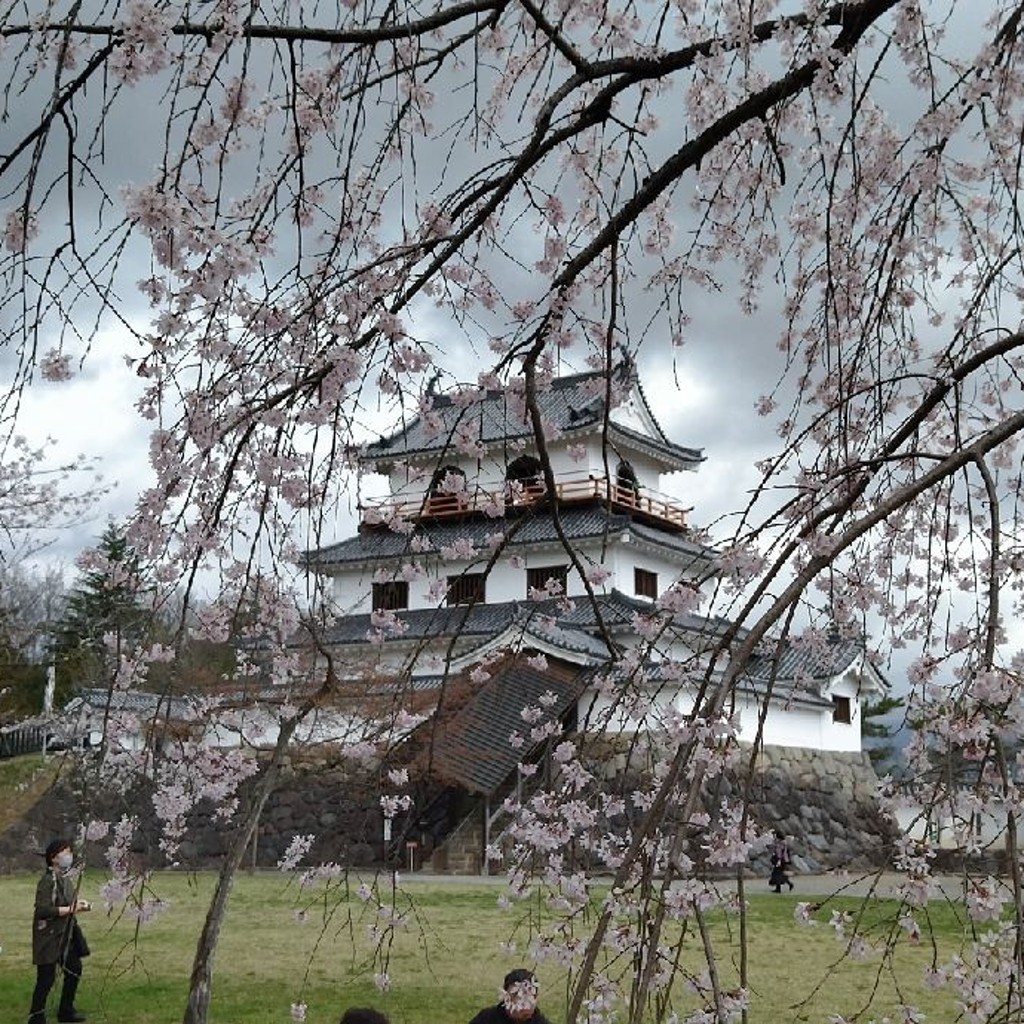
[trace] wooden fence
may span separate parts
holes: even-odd
[[[22,726],[0,732],[0,759],[10,758],[26,754],[37,753],[43,750],[46,731],[43,726]]]

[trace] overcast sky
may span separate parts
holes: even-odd
[[[776,343],[783,326],[777,297],[769,293],[755,317],[745,317],[739,310],[735,290],[725,287],[718,295],[692,290],[691,328],[686,344],[672,355],[667,344],[649,345],[641,351],[639,376],[661,426],[678,443],[704,449],[706,461],[696,474],[677,474],[664,480],[664,489],[694,508],[691,518],[696,525],[708,524],[741,507],[758,477],[752,465],[778,445],[771,422],[755,414],[755,399],[775,386],[781,365]],[[150,424],[139,419],[133,407],[142,385],[124,357],[137,355],[134,341],[126,332],[107,328],[96,340],[82,370],[67,382],[51,383],[38,380],[25,394],[19,430],[37,441],[51,435],[58,441],[57,458],[64,459],[78,453],[100,458],[103,475],[116,486],[100,505],[93,520],[57,538],[46,557],[70,566],[77,552],[98,538],[108,517],[121,518],[130,513],[136,493],[153,483],[146,456]],[[159,157],[160,119],[146,116],[154,95],[143,92],[131,99],[108,134],[108,146],[117,151],[116,174],[121,181],[146,179]],[[473,353],[464,335],[450,328],[439,312],[422,308],[412,323],[413,332],[445,353],[442,363],[453,379],[472,380]],[[972,47],[971,32],[986,4],[971,5],[964,24],[954,29],[960,46]],[[392,426],[385,417],[367,414],[367,425],[378,431]],[[338,519],[339,536],[355,528],[355,516]],[[675,210],[681,234],[687,230],[688,209]],[[898,84],[892,84],[892,104],[897,115],[902,101]],[[144,265],[129,268],[125,278],[142,277],[147,272]],[[479,369],[487,353],[485,338],[479,338]],[[641,298],[636,309],[642,323],[646,311]],[[139,317],[146,314],[140,301]]]

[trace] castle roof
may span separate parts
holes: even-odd
[[[773,646],[754,655],[750,660],[750,673],[760,678],[793,679],[816,680],[830,679],[848,670],[866,653],[863,640],[830,638],[814,644],[798,640],[786,641],[777,649]]]
[[[606,415],[609,378],[603,370],[555,378],[537,390],[538,408],[551,436],[593,433],[607,427],[608,442],[641,451],[660,463],[663,472],[694,468],[704,459],[701,449],[681,446],[670,440],[656,421],[637,378],[633,362],[627,361],[614,370],[611,381],[617,394],[632,394],[647,432],[616,421],[614,407]],[[431,407],[426,415],[417,415],[395,432],[361,448],[359,460],[372,465],[440,454],[453,446],[453,439],[477,441],[489,447],[533,438],[533,430],[521,392],[513,386],[507,389],[478,391],[469,395],[437,394],[430,396]]]
[[[99,688],[85,688],[75,695],[64,708],[65,713],[100,712],[123,712],[146,718],[160,717],[177,720],[186,720],[195,717],[197,712],[197,699],[187,696],[174,696],[153,692]]]
[[[426,552],[435,553],[464,537],[485,554],[494,535],[504,533],[508,546],[514,548],[549,543],[561,543],[552,512],[531,510],[520,515],[493,519],[483,517],[421,521],[409,535],[383,527],[365,528],[354,536],[307,553],[307,565],[322,572],[330,568],[389,561]],[[682,534],[654,528],[625,513],[612,512],[602,505],[595,503],[588,506],[572,506],[559,510],[559,520],[564,536],[571,541],[599,540],[627,532],[637,540],[655,546],[681,564],[712,561],[713,549]],[[415,553],[412,545],[413,536],[420,538]]]
[[[473,793],[493,794],[517,767],[540,744],[530,736],[531,727],[524,722],[523,709],[532,706],[547,720],[560,720],[579,698],[587,684],[589,673],[574,666],[552,661],[543,669],[520,658],[510,658],[493,668],[490,677],[463,702],[459,702],[457,711],[422,724],[408,740],[410,747],[420,746],[427,751],[432,774],[446,783],[459,785]],[[514,733],[522,737],[522,744],[512,743]]]
[[[405,631],[385,638],[382,643],[417,646],[426,641],[458,636],[462,642],[460,661],[502,636],[516,638],[522,648],[543,645],[555,656],[590,667],[610,664],[614,646],[635,633],[635,616],[652,613],[654,605],[614,590],[596,596],[595,601],[577,597],[566,610],[557,599],[449,606],[432,609],[405,610],[399,613]],[[889,686],[867,655],[862,640],[827,638],[815,643],[792,639],[753,654],[736,682],[740,688],[761,698],[770,694],[773,702],[829,707],[828,684],[851,671],[861,672],[869,689],[881,693]],[[731,624],[723,618],[679,613],[666,618],[666,629],[693,644],[703,636],[708,653],[728,632]],[[361,645],[373,631],[369,614],[343,616],[329,626],[322,640],[329,645]],[[673,667],[655,664],[650,666],[653,681],[669,682]],[[433,675],[434,685],[442,686],[443,676]],[[714,669],[711,677],[720,677],[721,669]],[[733,639],[742,639],[743,629]]]
[[[650,602],[635,599],[613,589],[609,594],[597,594],[593,603],[587,598],[574,598],[571,610],[563,610],[558,599],[458,605],[426,609],[403,610],[396,613],[404,626],[403,632],[384,638],[384,643],[416,642],[454,636],[479,642],[518,627],[565,650],[604,659],[608,657],[608,646],[598,634],[602,621],[610,633],[631,629],[635,614],[649,613],[654,607]],[[369,613],[341,616],[328,625],[321,638],[329,645],[365,644],[373,629]],[[672,617],[672,626],[679,631],[720,636],[728,627],[726,620],[690,614],[677,614]]]

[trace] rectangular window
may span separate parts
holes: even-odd
[[[838,723],[847,724],[851,724],[852,720],[852,711],[851,700],[849,697],[837,696],[832,697],[833,710],[832,721]]]
[[[653,600],[658,597],[658,578],[657,573],[647,570],[639,568],[634,568],[634,592],[636,595],[649,598]]]
[[[372,584],[372,609],[376,611],[408,609],[409,585],[407,581],[391,581]]]
[[[473,603],[481,603],[485,601],[485,573],[466,573],[458,576],[449,576],[447,580],[448,584],[447,605],[457,605]]]
[[[527,595],[529,596],[531,590],[545,590],[548,580],[553,580],[561,586],[560,593],[565,594],[567,589],[568,566],[563,564],[537,567],[527,569]]]

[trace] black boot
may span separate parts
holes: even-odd
[[[58,1008],[57,1019],[62,1024],[76,1024],[86,1021],[86,1015],[75,1009],[75,999],[80,979],[81,964],[79,960],[75,965],[70,962],[65,966],[60,1000]]]

